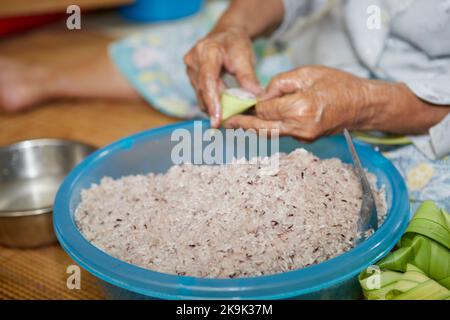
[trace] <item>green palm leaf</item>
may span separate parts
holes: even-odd
[[[426,201],[420,206],[402,238],[399,242],[396,249],[378,263],[379,273],[367,270],[361,273],[359,279],[365,296],[369,299],[450,299],[450,215],[444,210],[440,209],[431,201]],[[379,284],[375,288],[374,284]]]

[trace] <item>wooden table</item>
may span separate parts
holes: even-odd
[[[0,114],[0,146],[19,140],[45,137],[73,139],[101,147],[123,137],[140,131],[177,121],[159,113],[146,104],[96,100],[74,101],[63,100],[45,104],[32,111],[14,115]],[[19,250],[0,247],[0,299],[100,299],[105,297],[92,276],[83,272],[80,290],[69,290],[66,286],[67,273],[66,268],[74,263],[58,245],[50,247],[32,250]],[[43,63],[54,63],[76,55],[89,57],[92,53],[107,45],[112,39],[90,31],[68,33],[58,25],[43,30],[0,41],[0,55],[28,61]]]

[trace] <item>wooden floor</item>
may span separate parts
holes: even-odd
[[[69,274],[67,271],[69,266],[76,265],[58,245],[38,249],[20,250],[4,248],[0,247],[0,299],[70,299],[105,299],[105,295],[95,278],[80,268],[81,272],[80,283],[80,288],[68,289],[67,282],[72,283],[70,276],[73,274],[73,270],[69,268]]]
[[[0,114],[0,145],[5,145],[18,140],[47,137],[74,139],[101,147],[123,137],[140,131],[174,122],[175,120],[159,113],[144,103],[131,103],[96,100],[70,101],[65,100],[45,104],[32,111],[15,115]],[[92,277],[86,273],[82,274],[81,290],[69,290],[66,286],[66,267],[74,263],[63,251],[60,247],[56,246],[34,250],[14,250],[0,247],[0,299],[88,299],[103,298],[104,295]],[[112,39],[91,31],[66,33],[69,32],[56,25],[39,31],[0,41],[0,55],[28,61],[43,63],[52,63],[64,61],[76,55],[90,57],[96,50],[107,45]]]

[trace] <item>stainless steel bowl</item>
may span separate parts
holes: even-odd
[[[56,139],[38,139],[23,141],[0,148],[0,245],[26,248],[42,246],[54,243],[56,239],[52,228],[52,212],[53,202],[57,191],[66,174],[87,155],[94,151],[94,147],[76,142]]]

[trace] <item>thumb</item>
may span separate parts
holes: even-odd
[[[282,73],[274,77],[270,82],[263,94],[259,96],[259,100],[265,100],[272,99],[276,97],[280,97],[284,95],[293,93],[300,90],[303,90],[310,86],[305,80],[294,71]]]

